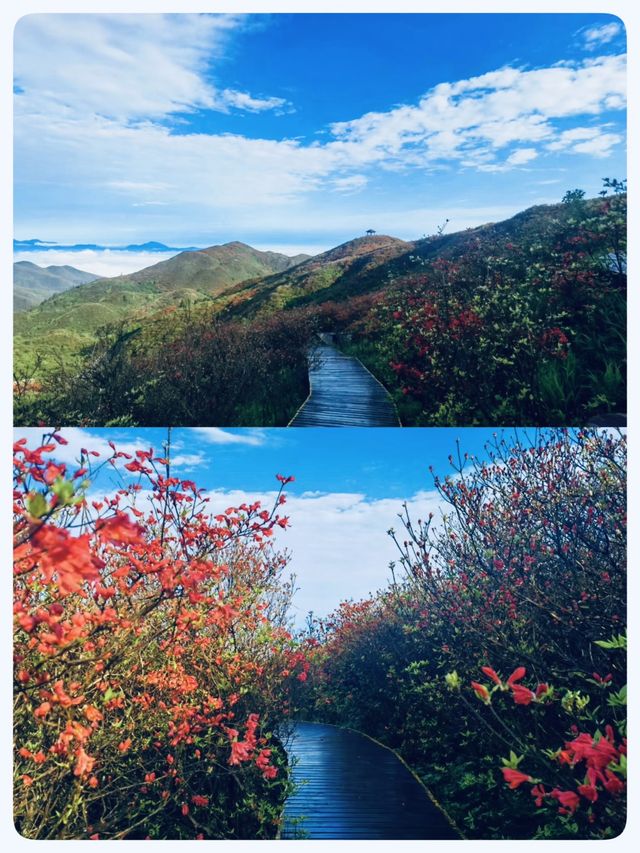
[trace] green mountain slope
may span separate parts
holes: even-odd
[[[249,278],[263,277],[287,269],[309,257],[305,255],[290,257],[272,252],[261,252],[238,241],[197,251],[188,251],[134,273],[113,278],[99,279],[54,295],[34,308],[16,316],[14,328],[16,361],[20,363],[37,347],[40,352],[65,355],[92,341],[97,329],[106,324],[148,316],[174,305],[207,301],[231,285]],[[51,350],[49,340],[55,332],[55,350]]]
[[[229,316],[254,316],[259,313],[269,313],[284,308],[329,300],[340,300],[384,286],[389,265],[396,259],[411,252],[415,244],[385,235],[357,238],[311,258],[293,268],[261,280],[250,280],[230,288],[221,295],[220,302],[226,306],[225,314]]]
[[[269,251],[263,252],[237,241],[197,251],[188,251],[139,271],[117,279],[118,284],[123,282],[152,283],[159,292],[168,291],[175,292],[185,289],[191,289],[208,294],[215,294],[233,284],[251,278],[260,277],[283,271],[307,259],[306,254],[292,257]]]
[[[54,294],[63,292],[78,285],[91,282],[99,278],[99,276],[80,270],[68,265],[42,267],[28,261],[14,262],[13,275],[13,295],[14,311],[22,311],[27,310],[42,302]]]
[[[531,207],[503,221],[410,242],[383,235],[357,238],[300,264],[294,268],[258,281],[246,281],[227,289],[217,300],[228,317],[250,317],[284,308],[318,304],[330,301],[343,302],[360,295],[384,290],[391,281],[402,277],[420,275],[422,264],[440,258],[452,260],[474,250],[479,241],[513,242],[519,244],[552,241],[555,234],[574,213],[568,204],[552,204]],[[594,208],[598,200],[586,201],[587,210]]]

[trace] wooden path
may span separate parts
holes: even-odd
[[[329,725],[314,723],[296,723],[293,736],[287,748],[290,760],[298,759],[293,769],[293,777],[298,786],[286,803],[282,838],[335,839],[446,839],[459,838],[442,813],[432,802],[424,788],[394,753],[361,734]]]
[[[358,360],[341,352],[331,344],[331,335],[321,335],[322,342],[313,349],[309,378],[311,392],[309,397],[288,425],[294,427],[399,427],[400,423],[393,403],[387,391]]]

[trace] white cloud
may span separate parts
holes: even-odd
[[[220,445],[237,444],[241,444],[253,446],[258,446],[266,443],[266,436],[263,430],[258,429],[244,430],[238,433],[232,433],[221,428],[213,427],[195,427],[190,431],[208,443]]]
[[[574,145],[572,150],[576,152],[604,158],[609,155],[613,147],[622,142],[622,137],[617,134],[603,134],[587,141],[580,142]]]
[[[231,33],[242,25],[243,16],[191,14],[65,15],[26,15],[16,27],[15,81],[24,93],[18,96],[18,104],[25,98],[30,108],[47,114],[54,109],[71,120],[91,113],[124,122],[163,118],[172,113],[200,109],[227,111],[231,107],[253,111],[280,107],[285,103],[279,98],[254,98],[247,93],[218,88],[206,77],[211,59],[220,57]],[[55,61],[43,61],[43,57],[55,56]]]
[[[234,107],[252,112],[258,112],[266,110],[279,109],[286,106],[290,106],[286,100],[278,97],[258,98],[253,97],[247,93],[225,89],[220,93],[222,101],[232,107]]]
[[[95,451],[100,454],[99,458],[92,457],[91,461],[97,464],[110,458],[113,454],[113,450],[101,431],[71,427],[64,427],[57,432],[68,442],[57,446],[54,456],[56,460],[72,466],[79,462],[82,450]],[[115,431],[111,430],[109,434],[114,442],[118,451],[134,455],[137,450],[150,450],[149,444],[138,438],[133,442],[127,436],[127,430],[120,433],[117,438],[113,438]],[[37,446],[43,435],[52,432],[51,428],[46,427],[32,428],[14,428],[14,441],[25,436],[28,440],[28,446],[32,448]],[[157,454],[162,452],[162,447],[155,448]]]
[[[472,78],[451,83],[441,83],[424,96],[417,106],[401,106],[387,112],[369,113],[355,120],[333,124],[332,129],[338,140],[332,147],[342,144],[344,151],[357,150],[356,159],[363,161],[399,157],[408,150],[415,163],[443,159],[459,160],[468,165],[485,166],[507,144],[542,141],[554,133],[552,121],[587,114],[596,115],[608,109],[618,108],[624,104],[626,81],[625,56],[602,56],[573,65],[566,64],[531,70],[505,68]],[[518,159],[509,161],[510,154],[500,165],[519,165]]]
[[[177,469],[182,473],[195,470],[201,465],[207,464],[207,460],[204,454],[200,453],[188,454],[181,454],[179,453],[171,456],[171,465],[173,469]]]
[[[613,148],[624,140],[620,134],[606,132],[605,127],[579,127],[561,132],[554,141],[547,144],[546,149],[553,151],[570,150],[574,152],[589,154],[598,157],[607,157]]]
[[[70,251],[58,250],[15,252],[14,261],[28,261],[43,267],[54,265],[69,265],[81,270],[103,277],[112,277],[133,272],[147,267],[175,256],[175,252],[162,253],[158,252],[134,252],[107,250],[88,250]]]
[[[610,42],[619,35],[623,33],[623,28],[620,22],[613,22],[581,30],[581,35],[586,49],[590,50],[594,50],[602,45]]]
[[[522,148],[515,151],[507,158],[506,163],[513,166],[522,165],[534,159],[539,155],[535,148]]]
[[[311,609],[318,615],[325,615],[347,598],[360,599],[386,586],[390,577],[389,562],[398,560],[398,551],[386,531],[395,527],[401,541],[399,515],[404,499],[386,498],[373,499],[359,493],[306,493],[300,495],[289,495],[281,513],[290,517],[291,526],[286,531],[278,532],[276,546],[291,552],[290,568],[295,575],[299,589],[294,600],[294,614],[299,624],[303,623],[306,613]],[[275,491],[257,494],[240,491],[210,492],[212,512],[253,500],[260,500],[265,507],[270,507],[275,497]],[[424,491],[405,498],[414,523],[418,518],[426,518],[429,512],[439,515],[444,506],[437,492]]]
[[[189,211],[189,219],[214,234],[222,222],[233,223],[233,231],[255,233],[279,221],[304,223],[314,216],[306,196],[326,189],[354,194],[389,170],[433,170],[452,167],[482,171],[505,171],[555,149],[547,147],[578,118],[624,109],[626,81],[625,55],[603,56],[536,69],[502,68],[468,79],[438,84],[416,102],[332,124],[322,140],[249,138],[238,134],[195,132],[185,123],[176,134],[170,128],[174,112],[289,109],[282,98],[232,89],[214,82],[228,41],[244,26],[242,16],[172,15],[33,15],[22,19],[16,32],[16,54],[15,168],[18,227],[51,238],[38,223],[55,225],[61,200],[68,210],[81,209],[88,199],[101,198],[101,227],[106,227],[106,209],[148,208],[149,223],[163,222],[163,211]],[[619,134],[607,133],[596,143],[565,148],[566,152],[605,156],[619,141]],[[40,193],[40,205],[29,222],[22,221],[21,188],[26,185]],[[84,222],[71,222],[71,213],[65,227],[87,228]],[[132,227],[119,215],[113,228]]]

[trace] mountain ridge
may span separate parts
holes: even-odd
[[[89,283],[99,278],[99,276],[83,270],[78,269],[70,265],[53,265],[42,267],[29,261],[14,262],[13,271],[13,295],[14,311],[25,311],[43,302],[51,296],[82,284]]]
[[[59,251],[77,251],[90,250],[101,251],[138,252],[142,251],[163,253],[168,251],[177,252],[196,250],[200,247],[173,247],[157,241],[150,241],[139,244],[131,244],[119,246],[107,246],[102,244],[90,243],[60,244],[53,241],[44,241],[37,239],[18,240],[14,238],[13,243],[13,252]]]
[[[133,273],[107,278],[98,278],[53,295],[30,310],[22,313],[16,319],[16,335],[23,336],[60,330],[72,331],[80,340],[88,340],[101,326],[146,315],[179,304],[209,301],[221,291],[238,282],[250,278],[260,278],[289,268],[309,256],[288,256],[273,252],[262,252],[237,241],[232,243],[184,252]]]

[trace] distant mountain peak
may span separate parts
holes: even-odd
[[[250,245],[245,243],[241,241],[232,241],[222,244],[224,247],[235,248],[250,249],[253,251],[259,251],[254,249]],[[216,247],[211,247],[214,248]]]
[[[69,265],[41,267],[29,261],[15,262],[13,268],[14,290],[14,311],[21,311],[26,310],[37,305],[54,295],[83,284],[89,283],[97,279],[97,275],[73,267]]]
[[[412,244],[397,238],[387,235],[379,235],[365,235],[354,238],[331,249],[316,257],[328,260],[338,260],[364,254],[369,254],[381,250],[390,248],[394,250],[404,247],[410,248]]]
[[[150,241],[139,244],[133,244],[112,246],[95,243],[84,243],[62,244],[51,241],[43,241],[35,239],[19,240],[14,238],[13,243],[14,252],[45,251],[84,251],[82,250],[129,252],[155,252],[159,253],[189,251],[197,250],[197,247],[173,247],[157,241]]]

